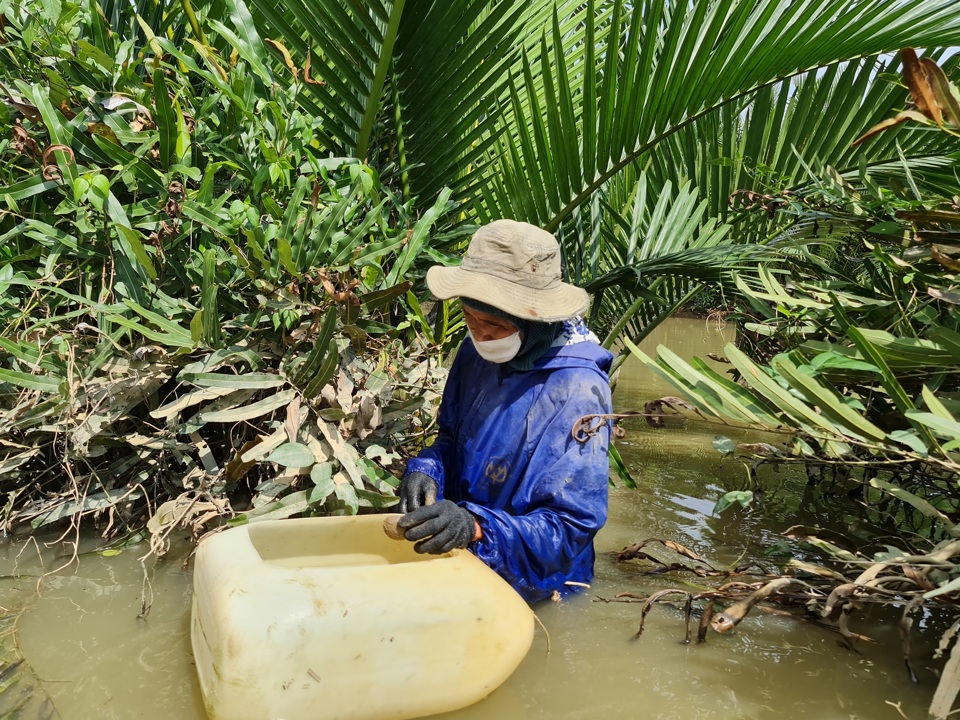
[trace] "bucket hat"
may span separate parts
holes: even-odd
[[[519,318],[543,322],[553,322],[571,318],[584,312],[589,305],[589,296],[582,288],[563,282],[561,278],[560,247],[551,233],[528,223],[504,219],[480,227],[473,236],[460,266],[451,267],[433,266],[427,272],[427,286],[437,298],[465,297],[486,303]]]

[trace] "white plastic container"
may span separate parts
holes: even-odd
[[[420,717],[461,708],[486,697],[516,669],[532,643],[534,622],[532,610],[508,584],[466,550],[439,556],[418,555],[410,542],[389,539],[382,530],[383,515],[269,521],[230,529],[206,539],[198,548],[195,567],[191,638],[202,693],[210,720],[382,720]]]

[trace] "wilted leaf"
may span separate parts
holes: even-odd
[[[923,597],[926,599],[931,599],[938,596],[946,594],[960,591],[960,576],[951,580],[943,585],[925,593]]]
[[[663,545],[669,549],[679,554],[694,560],[707,564],[706,561],[695,552],[680,544],[669,540],[659,540]]]
[[[848,580],[835,570],[831,570],[820,565],[816,565],[800,560],[789,560],[786,567],[791,567],[802,572],[844,582]]]
[[[267,456],[270,452],[281,445],[287,438],[287,434],[284,428],[280,428],[268,437],[261,437],[257,443],[248,449],[244,450],[240,457],[242,462],[255,462],[260,460]]]
[[[936,288],[928,287],[926,291],[929,296],[947,303],[955,305],[960,305],[960,292],[942,291]]]
[[[215,399],[234,392],[234,388],[203,388],[188,393],[167,404],[160,407],[150,413],[150,416],[159,419],[164,419],[174,416],[183,410],[199,403]]]
[[[290,403],[295,397],[295,390],[286,390],[251,404],[229,409],[210,412],[202,412],[199,417],[206,422],[238,422],[257,418]]]
[[[106,492],[94,493],[78,501],[71,501],[58,504],[51,510],[40,515],[30,523],[34,530],[64,518],[70,517],[76,514],[106,509],[122,501],[132,501],[140,499],[143,494],[138,490],[125,490],[119,489]]]
[[[356,449],[342,438],[336,428],[321,420],[318,425],[324,437],[331,447],[335,457],[340,463],[343,469],[349,476],[354,486],[358,488],[363,488],[363,477],[358,464],[359,454]]]
[[[385,467],[389,467],[394,460],[401,459],[398,453],[388,451],[380,445],[372,444],[365,449],[364,454],[367,458],[378,462]]]
[[[257,390],[274,388],[286,384],[286,380],[278,375],[266,373],[249,373],[242,375],[235,375],[220,373],[191,373],[181,372],[178,378],[185,382],[189,382],[202,387],[218,388],[251,389]]]
[[[38,448],[31,449],[5,458],[0,461],[0,477],[7,476],[16,469],[40,453]]]
[[[784,454],[777,447],[769,443],[764,443],[742,443],[736,446],[736,449],[744,453],[759,457],[780,457]]]
[[[815,536],[810,535],[805,537],[803,540],[805,543],[841,560],[854,561],[858,559],[856,555],[840,548],[832,543]]]
[[[941,672],[939,682],[929,709],[930,716],[939,720],[946,718],[950,715],[957,696],[960,691],[960,643],[955,643],[948,661]]]

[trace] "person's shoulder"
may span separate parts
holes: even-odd
[[[589,330],[581,318],[574,318],[563,323],[562,330],[545,356],[542,363],[543,369],[555,370],[577,368],[600,373],[606,379],[612,364],[613,356],[607,349],[603,348],[595,334]]]
[[[595,366],[585,365],[569,365],[555,368],[546,374],[542,387],[543,393],[541,397],[550,404],[557,406],[577,407],[586,412],[609,412],[608,408],[611,404],[611,391],[606,373],[601,371]]]

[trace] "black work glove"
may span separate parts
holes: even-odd
[[[431,504],[435,502],[438,490],[438,483],[432,478],[424,473],[413,471],[403,477],[397,491],[400,501],[397,511],[404,514],[414,511],[422,506]]]
[[[448,500],[442,500],[436,504],[426,505],[406,514],[397,521],[397,525],[404,533],[407,540],[418,541],[413,548],[419,553],[440,554],[446,553],[456,548],[466,548],[473,538],[476,529],[474,516],[467,510]]]

